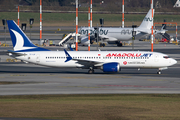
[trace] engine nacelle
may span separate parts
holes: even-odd
[[[89,44],[88,37],[86,36],[84,37],[82,37],[81,40],[81,44],[84,45],[88,45]],[[96,39],[91,36],[90,39],[90,44],[93,44],[94,43],[94,39]]]
[[[104,71],[102,72],[119,72],[120,70],[120,64],[115,62],[111,62],[113,63],[108,63],[102,64],[104,65],[100,68]]]

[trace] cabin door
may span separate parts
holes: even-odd
[[[157,62],[159,61],[159,56],[157,55],[156,54],[154,59],[156,63]]]
[[[38,53],[36,56],[36,62],[40,62],[40,55]]]

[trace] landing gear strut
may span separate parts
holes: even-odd
[[[101,47],[105,47],[105,43],[100,43],[99,46]]]
[[[119,41],[116,42],[116,43],[118,47],[122,47],[123,46],[121,42]]]
[[[159,71],[156,73],[160,75],[161,74],[161,70],[157,70]]]
[[[88,72],[89,74],[93,74],[94,73],[94,69],[92,68],[90,68]]]

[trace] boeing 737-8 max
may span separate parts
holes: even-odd
[[[89,69],[89,73],[93,73],[95,68],[96,69],[100,69],[104,72],[118,72],[123,68],[135,68],[139,69],[144,68],[154,68],[158,69],[158,74],[161,74],[161,70],[165,69],[169,66],[175,65],[177,61],[173,59],[168,57],[168,55],[160,53],[155,52],[127,51],[65,51],[67,50],[61,51],[51,51],[47,49],[38,47],[34,45],[13,20],[7,20],[8,25],[13,45],[14,51],[10,50],[8,51],[10,56],[24,61],[40,65],[52,67],[66,67],[70,68],[72,67],[85,69]]]

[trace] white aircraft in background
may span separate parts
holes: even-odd
[[[144,68],[154,68],[158,69],[158,74],[161,74],[161,70],[165,69],[169,66],[171,66],[177,63],[177,61],[173,59],[168,57],[168,55],[160,53],[155,52],[127,51],[71,51],[67,52],[66,50],[62,51],[53,51],[35,46],[23,32],[17,25],[13,20],[7,20],[9,31],[13,45],[14,51],[10,50],[8,50],[10,56],[20,60],[40,65],[45,66],[53,67],[57,67],[72,68],[72,67],[85,69],[89,69],[89,73],[94,73],[94,69],[100,69],[104,72],[119,72],[121,69],[126,68],[135,68],[139,69]]]
[[[121,40],[122,41],[128,41],[132,40],[132,34],[133,28],[120,28],[122,27],[117,28],[101,27],[99,27],[99,38],[100,38],[102,42],[107,42],[117,44],[117,46],[122,46]],[[149,35],[151,34],[152,22],[153,21],[152,14],[152,10],[151,8],[147,14],[139,27],[133,29],[137,32],[136,33],[135,39],[137,39],[137,40],[147,35]],[[88,45],[89,41],[88,40],[88,27],[83,27],[79,29],[80,38],[81,40],[81,44],[86,45]],[[91,29],[90,27],[90,33],[91,37],[95,35],[96,31],[93,26]],[[165,31],[161,29],[160,31],[154,30],[154,33],[161,33]],[[91,43],[93,42],[91,41],[90,41]]]

